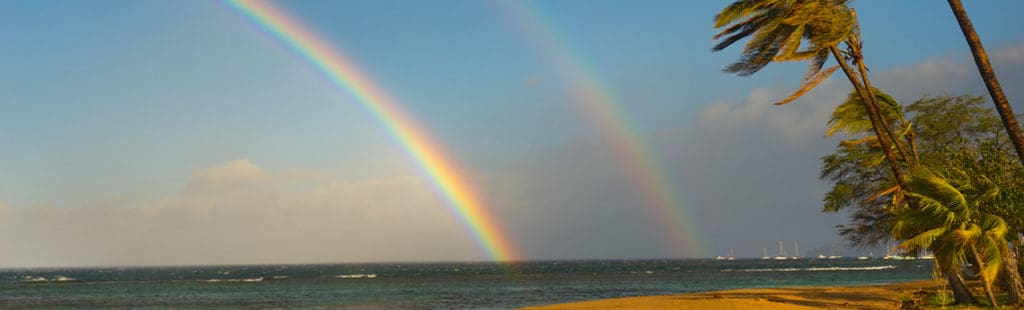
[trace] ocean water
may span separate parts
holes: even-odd
[[[606,298],[692,292],[740,288],[822,285],[856,285],[889,283],[931,278],[932,262],[925,260],[904,261],[843,259],[831,260],[765,261],[759,259],[727,261],[707,260],[632,260],[542,261],[507,264],[483,263],[405,263],[237,266],[206,266],[0,270],[0,308],[104,308],[119,307],[142,308],[341,308],[364,309],[433,309],[470,308],[499,309]]]

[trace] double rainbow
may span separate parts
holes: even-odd
[[[519,255],[512,243],[504,234],[500,224],[485,208],[472,185],[468,183],[457,165],[450,160],[438,143],[364,72],[359,69],[356,64],[337,48],[330,45],[312,31],[280,9],[266,1],[228,0],[228,4],[279,40],[325,75],[332,84],[353,97],[385,127],[397,142],[429,177],[432,182],[445,196],[451,209],[470,231],[476,240],[495,261],[508,261],[517,259]]]
[[[697,236],[697,224],[692,221],[678,192],[678,187],[672,179],[665,174],[660,162],[647,144],[637,134],[626,113],[616,101],[613,94],[583,60],[580,53],[571,48],[568,42],[543,15],[539,8],[531,6],[529,1],[508,0],[495,2],[500,6],[496,8],[513,23],[537,51],[541,53],[569,85],[573,96],[576,109],[581,112],[598,131],[603,140],[608,143],[617,165],[628,178],[638,196],[643,200],[642,206],[665,239],[665,245],[678,256],[702,256],[707,252]]]

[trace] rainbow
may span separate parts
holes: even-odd
[[[665,175],[655,155],[641,138],[636,134],[625,111],[619,107],[613,95],[593,71],[566,42],[570,42],[556,32],[552,23],[546,22],[538,8],[529,6],[530,1],[493,1],[501,6],[497,9],[512,22],[517,28],[560,74],[562,79],[568,82],[574,99],[573,104],[592,124],[613,153],[614,159],[633,185],[634,189],[644,202],[645,209],[657,226],[661,228],[667,246],[680,256],[702,256],[707,252],[697,237],[697,225],[690,218],[672,179]]]
[[[492,259],[499,261],[511,261],[519,257],[514,245],[505,235],[498,220],[485,208],[472,185],[464,178],[457,165],[449,159],[440,145],[410,116],[404,112],[396,101],[388,96],[371,78],[337,48],[330,45],[312,31],[280,9],[266,1],[227,0],[228,5],[274,36],[321,72],[335,86],[354,97],[359,104],[370,112],[389,132],[399,145],[403,148],[448,200],[448,206],[471,232],[477,242]]]

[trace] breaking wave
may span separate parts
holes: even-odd
[[[720,272],[785,272],[808,271],[849,271],[872,270],[883,270],[894,269],[897,267],[893,265],[886,265],[882,266],[849,267],[819,267],[797,268],[774,268],[752,269],[724,269]]]
[[[259,277],[257,278],[249,278],[227,279],[209,279],[205,281],[211,283],[226,282],[234,283],[245,282],[261,282],[265,279],[263,277]]]
[[[375,274],[346,274],[344,275],[339,275],[335,276],[335,278],[340,279],[360,279],[365,278],[370,279],[375,278],[378,276]]]
[[[57,276],[51,279],[46,278],[41,276],[24,276],[20,282],[25,283],[40,283],[63,282],[79,282],[79,280],[73,278],[62,276]]]

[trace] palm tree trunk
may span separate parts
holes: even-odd
[[[873,97],[869,99],[868,94],[864,87],[857,79],[855,73],[846,62],[837,46],[831,46],[830,50],[833,56],[840,65],[843,71],[850,81],[861,98],[868,113],[870,121],[877,136],[882,149],[889,163],[895,178],[901,189],[907,189],[904,176],[899,166],[897,158],[895,157],[889,140],[882,125],[879,120],[880,115],[876,105],[871,103],[875,102]]]
[[[886,118],[884,113],[882,113],[882,107],[877,102],[873,88],[867,75],[867,71],[862,59],[863,56],[859,54],[859,50],[857,55],[854,57],[862,80],[869,97],[879,114],[879,120],[881,127],[885,129],[885,133],[890,141],[892,141],[894,147],[898,152],[904,162],[913,165],[914,162],[911,156],[892,130],[892,126]]]
[[[953,293],[955,304],[962,305],[974,304],[975,301],[964,279],[962,273],[953,267],[952,269],[941,271],[949,284]],[[937,260],[936,262],[937,266],[939,263]]]
[[[1005,128],[1019,157],[1021,163],[1024,164],[1024,136],[1021,131],[1011,107],[997,79],[994,71],[990,63],[986,52],[960,0],[947,0],[956,18],[970,48],[976,64],[989,93],[993,100]]]
[[[1017,241],[1014,246],[1016,253],[1016,257],[1019,258],[1024,257],[1024,235],[1017,234]],[[1018,259],[1018,270],[1020,275],[1024,278],[1024,259]]]
[[[886,118],[882,108],[878,103],[874,91],[874,87],[872,86],[867,74],[867,69],[863,59],[863,54],[862,43],[859,36],[859,31],[855,31],[847,40],[846,43],[850,48],[850,52],[858,71],[863,84],[868,96],[878,112],[880,125],[885,129],[885,133],[893,144],[901,156],[903,161],[913,166],[914,162],[905,148],[892,130],[892,126]],[[854,28],[859,30],[859,22],[857,16],[856,10],[851,8],[852,19],[855,24]]]
[[[993,292],[991,284],[992,280],[993,279],[989,279],[985,272],[985,266],[979,253],[975,245],[971,244],[969,247],[977,265],[982,282],[987,296],[990,302],[990,307],[994,308],[998,308],[998,303]]]
[[[1024,283],[1021,278],[1017,266],[1017,258],[1014,254],[1014,250],[1008,249],[1003,252],[1003,266],[1004,270],[1001,274],[1005,289],[1008,295],[1008,304],[1013,305],[1024,305]]]

